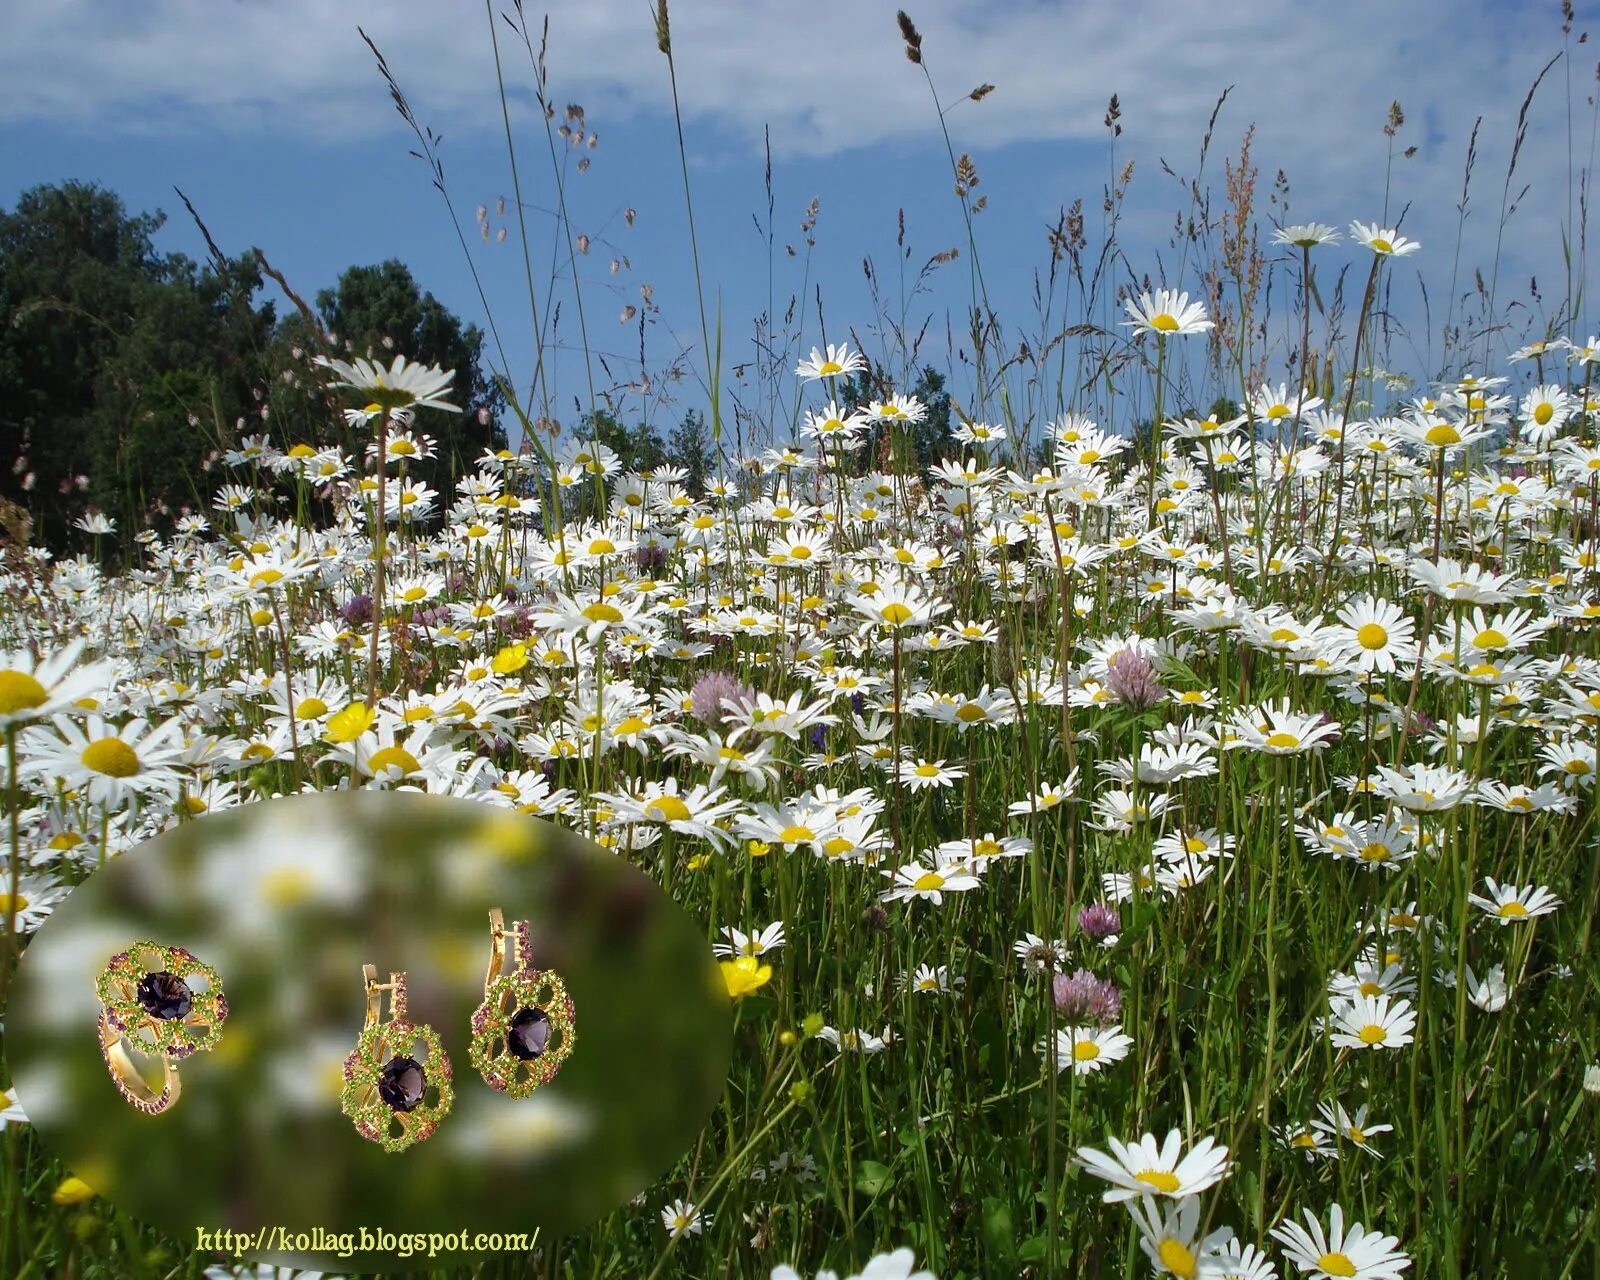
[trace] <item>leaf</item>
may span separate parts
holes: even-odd
[[[890,1168],[880,1162],[867,1160],[861,1163],[857,1168],[855,1180],[856,1189],[869,1196],[876,1197],[889,1187],[892,1181]]]
[[[997,1261],[1014,1262],[1016,1258],[1016,1249],[1014,1223],[1009,1203],[993,1196],[983,1199],[982,1231],[986,1248]]]

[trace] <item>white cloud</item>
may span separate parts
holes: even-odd
[[[1406,227],[1445,263],[1452,252],[1464,154],[1474,118],[1484,115],[1465,262],[1488,258],[1516,113],[1532,77],[1561,43],[1558,11],[1495,0],[1406,5],[1380,0],[1307,5],[1268,0],[1073,0],[912,0],[928,66],[947,100],[989,81],[998,87],[983,103],[959,102],[947,117],[957,146],[985,164],[1010,142],[1105,144],[1103,117],[1111,92],[1121,95],[1124,131],[1116,154],[1138,161],[1136,228],[1152,243],[1163,237],[1180,190],[1158,171],[1163,157],[1185,178],[1193,171],[1203,127],[1222,88],[1234,84],[1207,167],[1219,193],[1222,163],[1254,121],[1259,214],[1277,168],[1293,182],[1292,216],[1338,223],[1379,217],[1387,142],[1380,132],[1391,99],[1401,100],[1409,120],[1398,141],[1420,148],[1415,159],[1396,161],[1392,211],[1413,203]],[[486,9],[468,0],[239,0],[158,0],[135,6],[56,0],[12,9],[0,60],[0,126],[42,121],[100,132],[187,135],[264,133],[343,142],[402,129],[355,27],[362,25],[383,51],[422,120],[450,136],[500,129]],[[852,0],[677,0],[672,9],[674,45],[691,149],[706,126],[756,152],[766,125],[779,158],[938,142],[938,120],[920,71],[905,60],[892,6]],[[669,106],[667,73],[644,0],[585,0],[551,16],[551,90],[556,103],[581,102],[603,136]],[[1559,229],[1568,201],[1564,68],[1558,66],[1536,103],[1516,185],[1535,183],[1504,260],[1506,274],[1560,266]],[[1587,155],[1593,57],[1573,40],[1578,163]],[[1084,183],[1080,154],[1041,176],[1041,190],[1005,193],[1053,209],[1068,171],[1075,190]],[[520,42],[497,16],[502,57],[525,112],[530,73]],[[543,14],[528,10],[536,48]]]
[[[1190,144],[1222,87],[1236,83],[1233,117],[1261,121],[1264,141],[1314,151],[1335,130],[1375,138],[1389,100],[1399,96],[1413,115],[1434,107],[1453,122],[1515,106],[1540,60],[1560,43],[1556,21],[1522,21],[1504,1],[1398,6],[1388,0],[1291,7],[1274,0],[1201,3],[926,0],[914,10],[930,68],[947,98],[990,80],[1000,88],[985,104],[959,106],[952,120],[986,148],[1017,140],[1099,139],[1108,95],[1121,93],[1128,146]],[[447,127],[489,126],[498,115],[485,9],[467,0],[234,0],[155,0],[135,7],[59,0],[12,9],[0,62],[0,124],[42,119],[104,129],[290,130],[348,139],[395,125],[356,25],[374,37],[424,117]],[[769,0],[679,0],[671,11],[680,90],[689,119],[714,121],[755,141],[768,122],[780,152],[814,154],[934,135],[937,125],[922,77],[904,58],[892,7],[853,0],[814,0],[802,8]],[[661,110],[669,101],[666,69],[642,0],[588,0],[551,18],[552,91],[614,114]],[[497,24],[511,83],[528,84],[526,59],[509,28]],[[536,44],[541,15],[528,10]]]

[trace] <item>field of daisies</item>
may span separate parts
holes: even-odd
[[[344,788],[424,790],[564,822],[647,869],[704,925],[740,1014],[728,1093],[696,1149],[640,1202],[539,1256],[540,1275],[810,1275],[824,1265],[874,1276],[1143,1275],[1194,1277],[1592,1276],[1597,1208],[1596,725],[1600,719],[1599,412],[1587,389],[1600,343],[1524,348],[1511,363],[1360,420],[1303,392],[1263,385],[1237,418],[1164,418],[1154,465],[1108,424],[1062,416],[1032,460],[994,423],[961,426],[963,457],[924,472],[867,466],[856,438],[917,419],[924,406],[895,394],[846,413],[831,393],[863,360],[845,346],[816,351],[795,370],[809,400],[801,440],[743,459],[698,494],[671,473],[629,474],[592,441],[485,457],[443,518],[413,520],[404,467],[430,447],[418,415],[449,410],[451,373],[406,362],[325,361],[373,437],[367,457],[247,437],[206,513],[136,537],[137,567],[109,575],[91,559],[12,553],[5,569],[0,689],[9,794],[4,925],[13,952],[94,869],[170,825],[273,795]],[[193,1275],[207,1263],[119,1221],[29,1137],[25,1099],[6,1097],[6,1240],[27,1274]],[[1213,324],[1198,301],[1159,291],[1127,300],[1129,337],[1158,362]],[[1380,260],[1413,248],[1391,230],[1356,225],[1353,247]],[[329,503],[332,521],[290,518],[309,492]],[[1327,228],[1287,228],[1329,253]]]
[[[137,531],[91,517],[76,557],[8,543],[0,573],[0,704],[6,796],[0,983],[73,887],[153,834],[231,807],[309,791],[404,790],[454,797],[567,825],[649,872],[704,928],[735,1006],[734,1063],[724,1097],[692,1150],[632,1204],[529,1257],[471,1259],[430,1275],[911,1279],[1173,1276],[1188,1280],[1600,1277],[1600,820],[1600,386],[1600,338],[1557,334],[1389,400],[1364,351],[1387,274],[1423,248],[1391,226],[1282,226],[1270,246],[1304,282],[1293,317],[1305,353],[1313,260],[1367,280],[1334,375],[1311,387],[1250,357],[1248,325],[1210,293],[1123,288],[1110,334],[1147,414],[958,415],[948,456],[919,467],[911,440],[928,407],[853,343],[826,343],[784,368],[798,429],[771,422],[761,446],[719,449],[703,485],[671,467],[636,473],[597,440],[532,430],[520,450],[485,454],[448,502],[409,471],[434,451],[427,424],[455,411],[452,369],[331,351],[316,366],[370,444],[355,455],[318,440],[243,434],[204,478],[206,509]],[[12,1092],[1,1094],[0,1275],[163,1279],[276,1275],[154,1235],[53,1159]],[[1227,414],[1187,408],[1208,348]]]

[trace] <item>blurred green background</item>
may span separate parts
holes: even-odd
[[[303,795],[229,810],[181,825],[107,865],[70,896],[29,945],[11,994],[6,1043],[15,1089],[44,1140],[97,1191],[158,1228],[192,1241],[195,1228],[533,1232],[547,1239],[587,1225],[640,1193],[691,1146],[721,1093],[730,1062],[731,1012],[721,975],[700,927],[638,870],[561,827],[473,802],[407,792]],[[141,938],[187,947],[220,972],[231,1009],[219,1047],[182,1063],[183,1094],[171,1111],[151,1118],[126,1105],[114,1087],[97,1050],[94,980],[112,953]],[[410,1017],[439,1031],[455,1072],[456,1103],[432,1138],[394,1155],[361,1138],[338,1107],[342,1063],[364,1023],[363,963],[408,974]],[[577,1049],[555,1080],[520,1102],[490,1090],[468,1063],[469,1017],[480,1001],[489,951],[488,910],[532,921],[535,965],[561,973],[576,1005]],[[262,1255],[261,1261],[338,1270],[393,1264],[389,1255]]]

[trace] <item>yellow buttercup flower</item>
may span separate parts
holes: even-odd
[[[96,1194],[93,1188],[77,1176],[67,1176],[52,1194],[52,1200],[56,1205],[67,1206],[79,1204],[91,1198]]]
[[[376,712],[363,702],[353,702],[329,718],[324,736],[329,741],[335,743],[349,743],[358,738],[372,726],[376,718]]]
[[[496,674],[505,675],[512,674],[527,666],[529,660],[526,645],[522,643],[515,643],[499,649],[491,663],[491,668]]]
[[[761,963],[755,956],[742,956],[735,959],[721,961],[721,969],[729,996],[734,999],[740,999],[758,990],[770,980],[772,973],[772,966]]]

